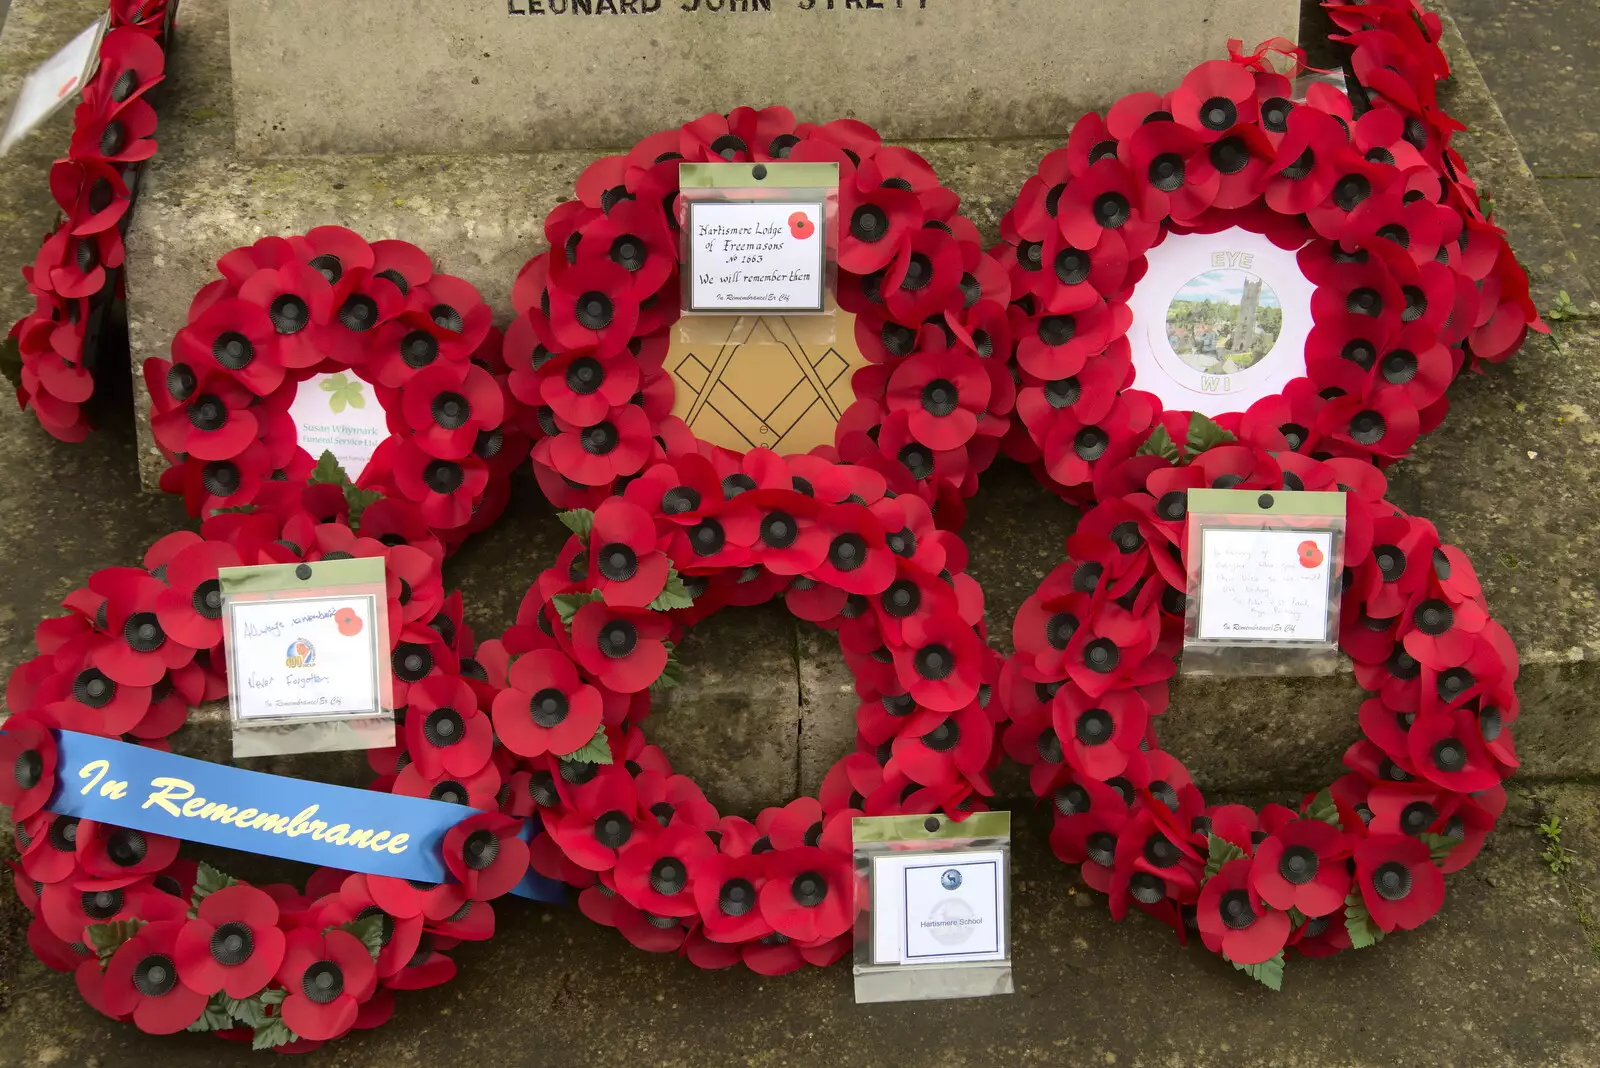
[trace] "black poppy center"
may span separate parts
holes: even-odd
[[[438,341],[431,333],[419,329],[409,333],[402,338],[400,344],[400,351],[403,362],[412,369],[418,369],[428,366],[437,358],[439,350]]]
[[[620,436],[613,424],[608,421],[604,421],[588,428],[583,432],[581,443],[585,452],[591,455],[607,455],[620,444]]]
[[[465,472],[459,464],[448,460],[434,459],[427,464],[423,473],[423,480],[432,492],[443,494],[453,493],[463,485],[465,478]]]
[[[1199,115],[1202,123],[1208,130],[1219,131],[1227,129],[1234,125],[1238,116],[1237,107],[1232,100],[1221,96],[1208,98],[1201,106]]]
[[[598,644],[602,653],[609,658],[618,659],[626,657],[635,649],[638,639],[637,631],[633,624],[626,620],[611,620],[601,630],[598,637]]]
[[[1400,578],[1406,569],[1406,557],[1402,550],[1392,545],[1381,545],[1374,549],[1374,558],[1384,582],[1393,582]]]
[[[953,749],[959,742],[961,735],[960,727],[953,718],[948,718],[932,730],[921,736],[921,741],[928,749],[938,752],[944,752]]]
[[[439,394],[433,399],[431,410],[434,421],[441,427],[447,430],[455,430],[466,424],[471,415],[470,402],[462,395],[455,392],[447,391]]]
[[[664,857],[657,860],[650,869],[649,880],[652,887],[657,893],[668,896],[681,892],[688,883],[688,873],[685,864],[676,857]]]
[[[887,214],[879,206],[872,204],[863,204],[853,212],[850,227],[852,236],[865,243],[875,243],[883,239],[889,231],[889,222]]]
[[[110,158],[120,153],[126,145],[126,129],[120,121],[112,121],[105,126],[99,141],[100,154]]]
[[[1110,443],[1109,435],[1098,426],[1087,426],[1080,429],[1074,437],[1073,446],[1074,452],[1087,463],[1098,459],[1106,453]]]
[[[500,841],[493,831],[485,828],[472,832],[463,843],[463,860],[469,869],[479,871],[484,870],[492,866],[500,851]]]
[[[918,650],[913,658],[915,669],[922,678],[933,681],[942,680],[951,674],[955,666],[955,657],[948,648],[939,644],[931,644]]]
[[[741,878],[733,878],[723,884],[718,895],[719,909],[723,915],[734,917],[746,915],[756,907],[757,899],[754,885],[748,880]]]
[[[546,688],[535,693],[530,701],[530,715],[534,723],[540,727],[548,729],[557,726],[566,719],[569,709],[569,703],[565,694],[556,688]]]
[[[107,837],[105,848],[107,857],[118,867],[130,868],[140,863],[148,853],[148,844],[144,836],[138,832],[130,829],[118,829]]]
[[[1126,196],[1113,190],[1099,195],[1095,200],[1092,209],[1095,220],[1104,228],[1111,229],[1119,228],[1127,222],[1131,216],[1130,204]]]
[[[465,736],[464,719],[457,710],[447,707],[441,707],[430,712],[424,721],[423,732],[426,740],[435,747],[447,747],[459,743]]]
[[[341,969],[334,961],[320,960],[307,967],[302,979],[302,993],[311,1001],[318,1004],[327,1004],[340,996],[344,989],[344,978]]]
[[[807,908],[814,908],[822,904],[827,897],[828,889],[826,881],[821,874],[813,871],[807,871],[796,876],[791,883],[791,895],[797,905]]]
[[[638,557],[630,547],[621,543],[609,543],[601,548],[599,555],[599,564],[602,575],[610,581],[624,582],[634,577],[638,570]]]
[[[900,289],[914,292],[926,288],[932,281],[934,272],[932,262],[924,253],[913,253],[907,264],[906,271]]]
[[[269,308],[269,316],[277,333],[287,335],[299,333],[309,325],[309,309],[304,299],[294,294],[282,294],[273,301]]]
[[[566,373],[565,380],[568,388],[578,395],[589,395],[598,390],[606,379],[603,367],[595,358],[586,356],[573,361]]]
[[[141,612],[130,616],[125,623],[123,632],[124,638],[130,648],[139,653],[150,653],[160,648],[167,640],[155,613]]]
[[[689,536],[693,551],[700,556],[711,556],[721,551],[725,544],[726,538],[722,526],[717,520],[707,517],[691,528]]]
[[[210,941],[210,952],[213,959],[218,963],[228,967],[238,966],[248,960],[253,952],[254,944],[253,933],[245,923],[236,921],[223,924],[216,928]]]
[[[1317,875],[1319,860],[1315,851],[1304,845],[1295,845],[1285,850],[1279,862],[1279,874],[1286,881],[1294,885],[1302,885],[1310,882]]]
[[[1450,737],[1437,742],[1433,749],[1433,759],[1436,766],[1442,771],[1448,773],[1458,772],[1466,766],[1467,754],[1463,744],[1458,738]]]
[[[141,959],[135,966],[133,974],[133,985],[143,997],[159,997],[170,993],[178,981],[177,969],[172,959],[164,954],[152,954]]]
[[[37,785],[42,778],[44,765],[42,756],[37,750],[27,749],[18,754],[14,767],[14,778],[18,786],[25,791]]]
[[[1414,353],[1404,349],[1391,352],[1385,356],[1382,363],[1381,372],[1386,381],[1395,385],[1403,385],[1414,379],[1418,371],[1418,360]]]
[[[616,849],[627,843],[631,837],[633,826],[628,817],[620,810],[610,810],[596,819],[594,831],[596,842],[608,848]]]
[[[624,234],[614,240],[609,251],[610,259],[630,272],[637,272],[643,268],[648,256],[648,247],[642,239],[632,234]]]
[[[576,304],[576,316],[579,323],[588,330],[597,331],[605,329],[613,320],[615,311],[613,302],[607,294],[599,291],[587,291],[579,297]]]
[[[1183,185],[1185,176],[1184,158],[1176,153],[1163,153],[1153,159],[1148,168],[1148,178],[1152,185],[1165,192],[1175,191]]]
[[[698,509],[701,503],[701,495],[691,487],[679,486],[667,491],[662,497],[661,506],[662,511],[669,515],[683,514]]]
[[[791,547],[798,538],[799,531],[798,524],[794,517],[782,510],[774,510],[763,517],[760,527],[760,535],[763,543],[772,548],[783,549]]]
[[[1431,599],[1424,602],[1416,611],[1416,622],[1419,629],[1431,636],[1438,636],[1449,630],[1453,623],[1453,611],[1446,602],[1438,599]]]
[[[1373,874],[1372,879],[1373,888],[1383,899],[1393,901],[1403,899],[1409,894],[1412,886],[1412,876],[1408,867],[1399,862],[1392,861],[1380,865]]]
[[[890,585],[881,597],[881,605],[886,613],[895,618],[905,618],[915,613],[920,606],[921,591],[913,580],[901,579]]]
[[[1248,893],[1240,888],[1225,892],[1219,904],[1220,917],[1229,929],[1240,930],[1250,927],[1256,918],[1251,905]]]
[[[1369,409],[1357,413],[1350,421],[1349,428],[1350,437],[1359,444],[1370,445],[1375,444],[1383,438],[1386,432],[1386,423],[1381,414]]]
[[[915,479],[921,480],[933,475],[934,463],[931,451],[921,444],[913,442],[905,446],[899,451],[898,458]]]
[[[1311,147],[1307,147],[1292,163],[1282,169],[1280,173],[1285,178],[1291,181],[1298,181],[1307,177],[1315,167],[1315,152]]]
[[[1381,314],[1383,306],[1381,294],[1376,290],[1370,287],[1358,287],[1350,292],[1346,302],[1347,311],[1353,314],[1361,314],[1375,317]]]
[[[937,417],[946,416],[957,409],[959,396],[954,384],[945,379],[935,379],[927,384],[922,391],[921,402],[925,411]]]
[[[1106,709],[1095,708],[1084,711],[1079,715],[1074,730],[1075,735],[1080,742],[1086,745],[1093,746],[1104,744],[1110,740],[1114,731],[1114,719]]]
[[[1209,154],[1211,162],[1215,169],[1224,174],[1235,174],[1243,170],[1249,164],[1251,157],[1248,147],[1242,138],[1235,136],[1222,139],[1212,145]]]
[[[346,301],[339,311],[340,322],[348,329],[358,332],[363,332],[371,329],[379,322],[379,310],[375,300],[364,294],[353,294]]]
[[[1120,659],[1120,653],[1116,644],[1109,639],[1101,638],[1088,644],[1084,653],[1084,661],[1087,666],[1098,673],[1107,673],[1115,669]]]
[[[1346,344],[1341,351],[1341,357],[1358,365],[1364,370],[1370,370],[1377,356],[1376,349],[1372,342],[1364,339],[1353,339]]]
[[[232,370],[239,370],[250,364],[254,357],[253,343],[245,335],[232,331],[227,331],[218,335],[213,344],[213,358],[223,367]],[[185,367],[190,384],[185,394],[193,390],[194,375]],[[169,375],[169,389],[173,383]],[[184,400],[174,391],[174,396]]]
[[[1371,195],[1371,182],[1362,174],[1347,174],[1335,184],[1333,195],[1335,203],[1342,211],[1350,212]]]
[[[1069,343],[1074,337],[1076,332],[1076,318],[1071,315],[1051,315],[1040,319],[1036,334],[1046,345],[1059,346]]]
[[[852,571],[862,566],[866,558],[867,547],[863,538],[853,532],[837,535],[830,544],[829,559],[831,565],[841,571]]]

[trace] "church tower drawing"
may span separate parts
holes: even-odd
[[[1256,329],[1259,298],[1263,282],[1258,278],[1252,278],[1244,283],[1241,302],[1237,314],[1234,328],[1227,351],[1232,354],[1250,351],[1254,344]]]

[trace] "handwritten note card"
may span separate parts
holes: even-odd
[[[106,30],[107,18],[103,16],[24,78],[0,142],[0,156],[9,151],[11,147],[77,95],[91,76],[98,61],[98,48]]]
[[[694,202],[690,209],[690,310],[726,312],[794,312],[823,310],[825,269],[824,204],[820,202],[763,202]]]
[[[1202,531],[1202,559],[1198,638],[1237,641],[1296,641],[1319,642],[1328,640],[1329,576],[1333,534],[1329,531],[1236,529],[1209,526]]]
[[[377,651],[376,600],[370,593],[339,596],[230,601],[227,621],[232,648],[231,667],[237,715],[241,719],[376,715],[382,713],[378,674],[381,663]]]

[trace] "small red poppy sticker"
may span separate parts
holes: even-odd
[[[792,214],[788,220],[792,235],[798,240],[804,240],[812,236],[815,232],[816,228],[806,212],[800,211]]]
[[[1324,554],[1314,541],[1308,540],[1301,543],[1298,547],[1299,560],[1303,568],[1313,569],[1321,565],[1324,560]]]
[[[359,615],[350,607],[339,608],[335,614],[334,619],[339,632],[345,636],[354,636],[360,633],[363,627],[363,623]]]

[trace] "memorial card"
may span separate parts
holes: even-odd
[[[1332,670],[1337,658],[1340,597],[1342,587],[1345,496],[1337,492],[1194,489],[1189,491],[1185,560],[1188,580],[1183,670],[1189,674],[1322,674]]]
[[[689,211],[689,237],[692,253],[687,270],[691,286],[690,311],[767,312],[823,311],[826,262],[825,205],[822,201],[778,201],[774,202],[710,202],[691,204]]]
[[[389,660],[388,599],[383,561],[374,557],[221,569],[219,574],[236,756],[373,748],[394,744],[392,682]]]
[[[1004,959],[1007,954],[1005,934],[1004,855],[997,851],[915,852],[873,858],[873,955],[875,964],[961,963]]]
[[[98,64],[99,46],[107,28],[107,16],[102,16],[24,78],[3,134],[0,134],[0,155],[5,154],[20,140],[78,94],[93,75]]]

